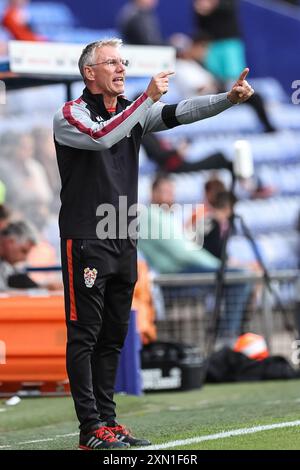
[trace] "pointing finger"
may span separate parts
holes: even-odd
[[[247,76],[249,72],[249,68],[245,68],[242,72],[236,83],[240,84],[244,81]]]
[[[167,72],[162,72],[158,75],[162,78],[164,78],[174,74],[176,73],[173,71],[165,71]]]

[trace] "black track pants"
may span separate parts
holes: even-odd
[[[61,251],[65,298],[65,304],[67,331],[67,369],[72,394],[81,430],[87,431],[96,427],[104,421],[115,418],[114,386],[119,357],[127,332],[133,292],[137,274],[136,265],[136,248],[130,240],[71,240],[61,239]]]

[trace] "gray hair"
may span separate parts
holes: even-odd
[[[99,48],[101,48],[105,46],[110,46],[118,48],[122,46],[123,42],[121,39],[117,38],[111,38],[109,39],[105,39],[88,44],[83,50],[79,59],[78,64],[79,69],[83,79],[85,79],[84,68],[86,66],[90,64],[93,64],[95,59],[95,50]]]
[[[38,237],[37,232],[33,225],[25,221],[15,221],[11,222],[0,232],[1,238],[14,238],[20,243],[24,243],[29,242],[35,245],[38,243]]]

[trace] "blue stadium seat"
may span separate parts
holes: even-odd
[[[188,138],[191,142],[187,157],[188,160],[193,161],[206,156],[210,153],[218,151],[222,151],[229,159],[233,159],[234,155],[234,142],[239,139],[248,139],[252,148],[254,163],[257,165],[268,163],[291,163],[300,162],[300,136],[298,132],[290,131],[284,131],[271,134],[249,134],[245,135],[236,133],[224,134],[202,135],[199,136],[200,132],[193,137],[187,133],[184,128],[188,129],[189,126],[181,126],[178,131],[172,130],[164,134],[175,143],[182,138]],[[202,123],[196,123],[199,127]]]
[[[11,35],[10,34],[4,27],[0,26],[0,40],[3,41],[9,41],[11,39]]]
[[[285,166],[273,165],[275,166],[265,165],[261,166],[259,170],[260,180],[266,185],[273,186],[277,188],[278,192],[285,195],[300,195],[300,187],[299,183],[300,179],[300,164],[296,164],[294,165],[289,165]]]
[[[51,29],[48,29],[48,32],[47,36],[52,40],[58,42],[67,42],[85,44],[103,39],[109,37],[116,37],[116,31],[112,29],[95,30],[91,29],[79,28],[66,28],[64,27],[60,29],[55,28]]]
[[[299,106],[290,104],[282,104],[274,107],[272,114],[272,118],[274,122],[275,127],[283,129],[300,129],[300,117]]]
[[[270,269],[296,269],[298,265],[298,260],[295,254],[297,250],[297,245],[299,241],[297,232],[287,232],[283,234],[269,234],[259,238],[259,243],[265,262]]]
[[[77,25],[77,21],[72,11],[66,4],[59,2],[34,2],[29,5],[28,9],[30,17],[30,21],[31,25],[35,28],[40,28],[40,26],[48,26],[50,25],[68,27],[73,27]]]
[[[7,1],[5,0],[0,0],[0,21],[2,21],[3,15],[4,12],[7,4]]]
[[[145,204],[145,205],[149,204],[151,192],[152,175],[141,175],[139,179],[138,196],[138,200],[140,204]]]
[[[294,231],[288,231],[281,234],[274,232],[267,235],[260,235],[255,238],[258,249],[267,268],[270,269],[297,269],[299,261],[295,255],[298,249],[297,246],[299,242],[298,233]],[[228,248],[229,256],[240,261],[242,263],[250,263],[256,260],[256,257],[249,242],[245,238],[241,236],[231,237]]]
[[[266,77],[262,78],[250,78],[249,81],[256,92],[257,92],[263,97],[265,101],[270,102],[281,103],[279,102],[285,103],[289,101],[289,98],[281,85],[279,81],[271,77]]]
[[[183,126],[172,129],[169,133],[174,136],[186,137],[191,139],[195,138],[200,134],[204,134],[202,135],[217,133],[223,134],[234,133],[252,133],[261,131],[261,126],[253,110],[248,106],[242,106],[229,109],[226,113],[222,113],[209,119],[203,120],[188,126]]]
[[[203,120],[188,126],[177,127],[169,131],[170,136],[174,138],[184,138],[194,139],[201,135],[207,136],[218,133],[221,136],[231,134],[246,134],[248,135],[262,132],[262,126],[251,106],[243,105],[239,107],[234,107],[212,118]],[[269,107],[269,116],[272,122],[278,130],[300,130],[300,118],[299,107],[291,104],[279,103]],[[263,140],[268,137],[272,140],[272,136],[263,135]]]
[[[126,97],[131,100],[132,99],[146,90],[149,83],[149,77],[128,77],[126,80]]]
[[[300,196],[296,197],[275,197],[265,200],[239,201],[236,207],[236,212],[242,216],[245,222],[254,234],[261,232],[267,233],[273,231],[283,231],[295,229],[299,214],[300,206]]]

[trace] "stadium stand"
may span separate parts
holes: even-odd
[[[94,30],[80,27],[78,19],[74,15],[71,9],[65,4],[58,2],[35,2],[29,4],[27,8],[29,24],[34,31],[44,37],[51,41],[79,43],[86,43],[98,40],[102,37],[116,36],[116,31],[111,28]],[[1,22],[7,1],[4,0],[0,2],[0,22]],[[7,40],[12,36],[2,28],[0,30],[0,38]]]
[[[275,78],[266,77],[250,80],[254,87],[264,97],[270,118],[277,131],[271,134],[263,133],[261,125],[253,110],[247,105],[237,106],[216,117],[187,126],[181,126],[164,133],[164,138],[168,138],[176,147],[184,138],[190,143],[186,158],[191,162],[220,150],[231,160],[234,158],[234,141],[243,138],[251,143],[256,175],[264,186],[273,188],[272,196],[264,199],[255,198],[240,185],[236,188],[239,199],[236,209],[237,214],[241,214],[255,237],[260,252],[268,269],[297,269],[299,265],[299,234],[296,229],[300,208],[300,187],[299,183],[300,171],[300,114],[298,106],[292,105],[284,89]],[[20,173],[15,155],[4,152],[5,146],[10,149],[8,137],[19,139],[19,134],[27,133],[35,139],[37,128],[43,128],[47,134],[52,130],[52,115],[65,99],[65,90],[63,85],[58,85],[9,91],[6,106],[0,108],[0,178],[6,186],[6,201],[17,211],[37,223],[46,240],[55,247],[57,264],[59,262],[57,225],[56,220],[59,207],[59,193],[54,190],[47,210],[42,204],[26,205],[13,182],[11,176]],[[82,43],[87,43],[104,37],[119,35],[114,29],[90,30],[81,26],[69,7],[59,2],[34,2],[29,6],[30,22],[35,31],[52,41]],[[209,177],[208,172],[175,175],[174,179],[176,187],[176,201],[180,203],[200,203],[203,199],[203,185]],[[154,164],[148,160],[142,148],[140,158],[140,173],[139,196],[141,203],[148,203],[151,185],[156,169]],[[253,262],[254,256],[248,242],[238,231],[230,240],[228,252],[242,263]],[[127,98],[132,98],[145,89],[150,79],[146,78],[128,78],[126,86]],[[170,103],[176,102],[182,97],[173,82],[164,100]],[[230,174],[223,170],[217,173],[228,188],[231,182]],[[80,96],[83,83],[75,83],[72,87],[73,98]],[[0,26],[0,41],[8,41],[11,35]],[[6,1],[0,1],[0,22]],[[55,173],[56,165],[53,146],[52,168]],[[289,300],[294,294],[293,290],[286,293]],[[39,156],[35,153],[35,159],[39,161]]]
[[[233,159],[234,153],[233,144],[236,139],[247,138],[251,144],[256,172],[265,186],[273,186],[275,193],[272,198],[264,200],[250,200],[243,194],[238,206],[238,212],[243,215],[249,226],[255,233],[278,234],[279,240],[282,233],[290,231],[296,239],[295,225],[299,208],[300,144],[299,132],[300,126],[300,114],[297,107],[288,103],[284,92],[278,83],[273,80],[274,93],[270,93],[270,100],[266,97],[271,117],[278,127],[278,132],[271,135],[260,133],[259,123],[254,113],[245,106],[237,107],[211,119],[188,126],[182,126],[163,133],[175,144],[185,137],[189,142],[187,159],[191,161],[217,151],[222,151],[229,159]],[[1,119],[1,134],[20,128],[24,131],[30,132],[36,127],[41,125],[51,129],[51,115],[64,99],[64,87],[59,85],[48,87],[14,91],[9,93],[6,112],[10,119]],[[207,172],[202,173],[175,175],[177,202],[197,203],[201,201],[203,184],[208,177]],[[146,156],[141,151],[140,173],[140,201],[145,204],[149,198],[149,188],[156,166],[147,160]],[[148,78],[129,78],[127,85],[128,96],[132,97],[145,88]],[[268,79],[255,80],[261,90],[268,87]],[[226,184],[230,185],[230,176],[225,170],[220,173]],[[80,82],[73,87],[73,96],[77,97],[82,86]],[[176,98],[177,91],[172,87],[166,100]],[[297,252],[292,253],[291,266],[297,266]],[[276,243],[274,237],[270,237],[269,244]],[[283,250],[282,260],[287,263]]]

